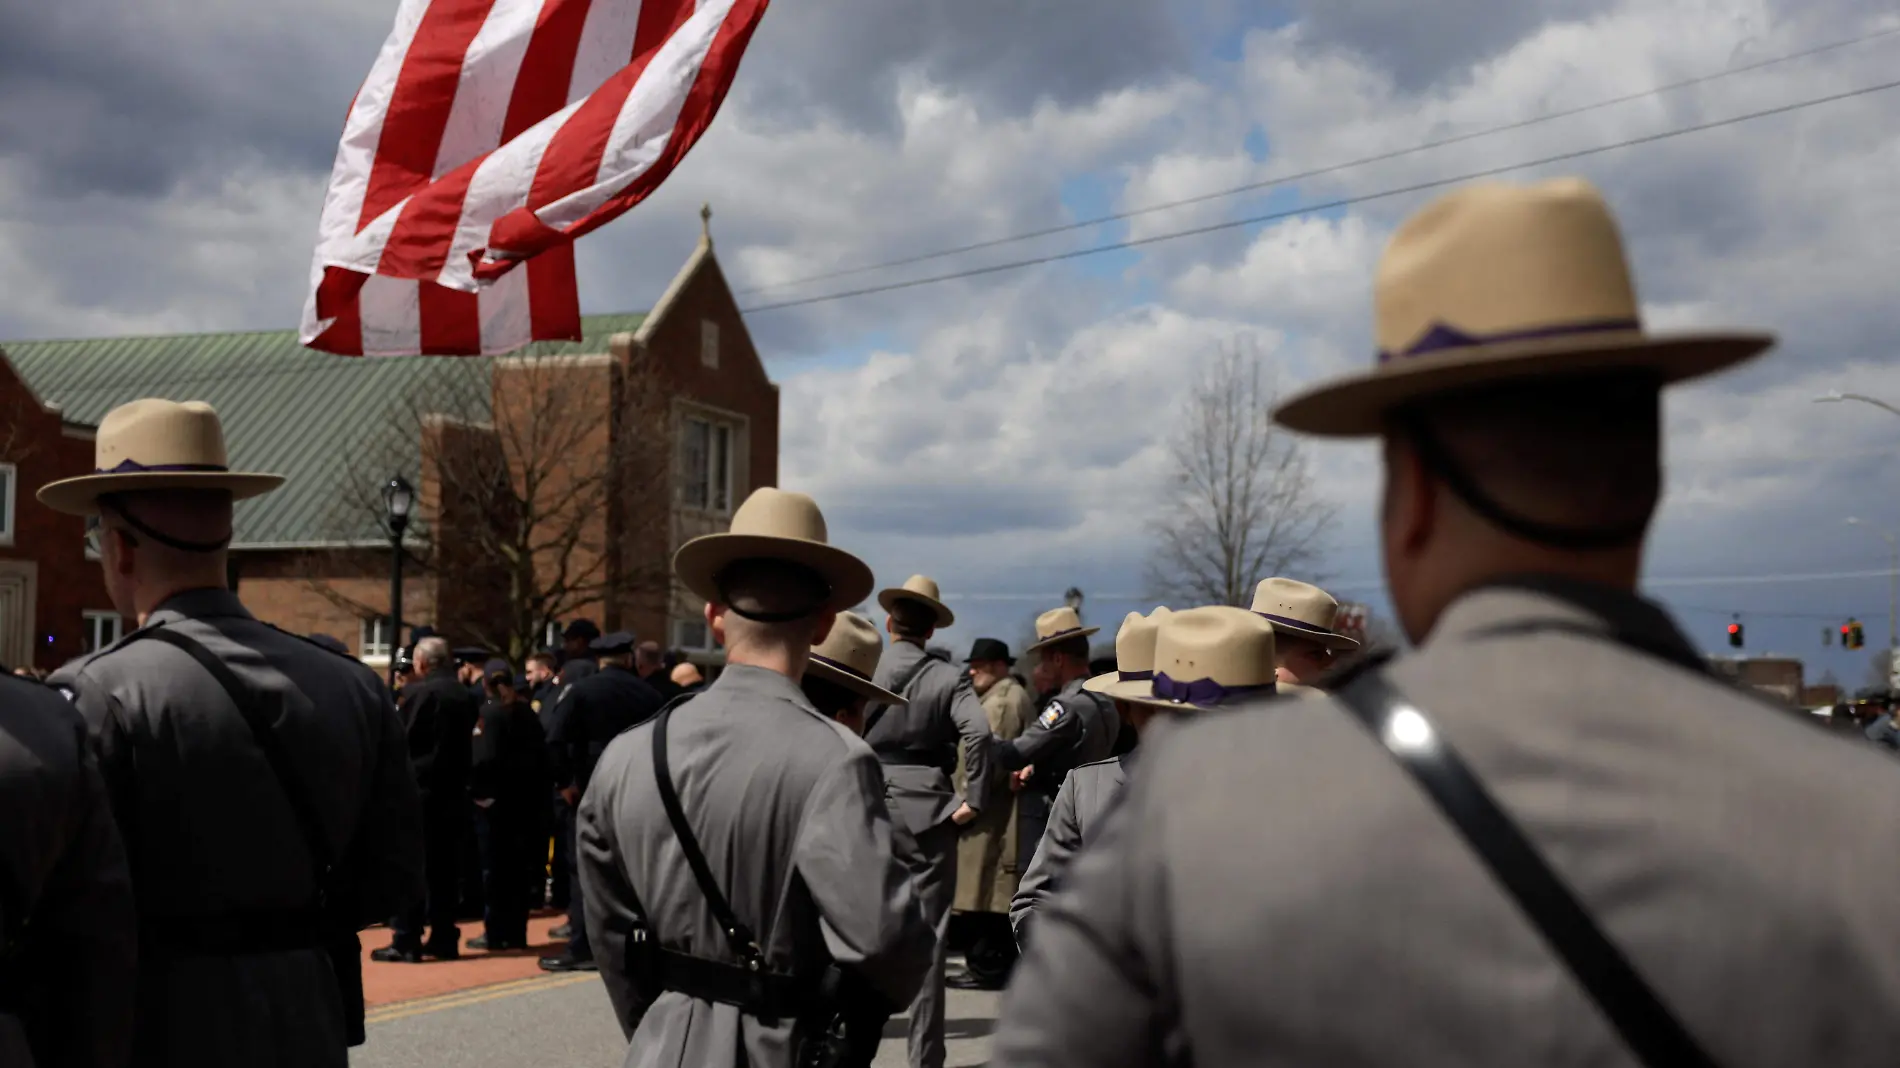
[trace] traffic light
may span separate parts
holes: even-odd
[[[1733,622],[1728,627],[1728,637],[1730,646],[1738,648],[1742,647],[1744,643],[1743,625],[1738,622]]]
[[[1849,624],[1843,629],[1847,632],[1849,643],[1848,648],[1857,650],[1862,648],[1864,644],[1864,631],[1861,623],[1857,620],[1850,619]]]
[[[1841,644],[1844,649],[1850,649],[1854,648],[1853,641],[1853,632],[1852,623],[1841,625]]]

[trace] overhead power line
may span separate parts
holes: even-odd
[[[1547,123],[1708,83],[1900,34],[1900,25],[1855,37],[1718,71],[1529,118],[1299,172],[1289,173],[1195,196],[1102,215],[1058,225],[868,265],[830,271],[736,291],[742,296],[923,262],[1064,233],[1297,182]]]
[[[903,281],[750,307],[741,310],[746,315],[917,287],[1075,259],[1344,208],[1378,200],[1451,186],[1481,179],[1707,131],[1899,88],[1900,81],[1891,81],[1717,120],[1525,161],[1269,213],[1155,235]]]

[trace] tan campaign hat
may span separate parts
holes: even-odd
[[[1298,431],[1327,436],[1376,436],[1391,410],[1429,396],[1524,378],[1632,369],[1652,370],[1666,383],[1713,373],[1761,353],[1775,343],[1772,334],[1745,332],[1699,332],[1659,336],[1646,332],[1617,223],[1598,189],[1582,179],[1567,178],[1526,185],[1490,182],[1466,186],[1434,201],[1397,228],[1379,264],[1374,285],[1377,362],[1371,370],[1319,386],[1287,400],[1272,413],[1276,422]]]
[[[230,471],[222,427],[216,411],[207,403],[149,398],[131,401],[108,412],[97,429],[95,447],[95,473],[52,482],[38,490],[38,499],[48,507],[67,514],[88,515],[98,513],[97,498],[106,494],[172,489],[224,489],[236,499],[255,497],[283,485],[282,475]]]
[[[1129,613],[1116,637],[1116,670],[1093,677],[1084,683],[1084,689],[1114,698],[1150,696],[1153,677],[1157,635],[1161,625],[1172,613],[1168,607],[1157,607],[1150,614]]]
[[[937,628],[948,628],[954,624],[955,615],[941,600],[941,594],[938,584],[927,576],[914,575],[900,587],[883,590],[878,594],[878,602],[885,611],[890,612],[897,601],[912,601],[930,609],[935,613]]]
[[[1130,694],[1121,699],[1172,709],[1225,707],[1249,699],[1272,696],[1276,691],[1275,643],[1273,626],[1253,611],[1229,606],[1211,606],[1170,613],[1157,631],[1153,680],[1146,694]]]
[[[716,578],[726,567],[741,560],[762,559],[797,563],[819,574],[832,588],[824,607],[835,612],[848,609],[868,596],[876,584],[870,568],[854,555],[828,544],[826,522],[815,501],[806,495],[765,487],[755,490],[734,513],[728,532],[700,536],[685,543],[675,554],[673,564],[676,577],[692,592],[716,604],[722,597]]]
[[[1274,577],[1259,582],[1252,605],[1252,611],[1266,618],[1280,634],[1310,639],[1332,649],[1354,648],[1360,644],[1357,640],[1336,630],[1336,622],[1339,606],[1337,600],[1316,586],[1288,578]]]
[[[812,650],[807,669],[808,674],[827,679],[874,701],[900,706],[907,704],[907,699],[872,682],[883,648],[883,640],[875,625],[863,616],[847,611],[840,612],[826,640]]]
[[[1027,648],[1026,652],[1035,652],[1058,642],[1077,637],[1086,637],[1099,632],[1099,627],[1082,627],[1079,615],[1074,608],[1062,607],[1044,613],[1036,620],[1036,641]]]

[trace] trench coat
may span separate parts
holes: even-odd
[[[1009,772],[994,768],[988,806],[965,829],[959,843],[958,878],[953,910],[1007,913],[1020,874],[1017,870],[1017,827],[1015,798],[1008,787]],[[1033,698],[1015,678],[1006,675],[980,697],[994,737],[1002,741],[1014,741],[1035,714]],[[955,784],[959,793],[965,792],[966,761],[960,752]]]

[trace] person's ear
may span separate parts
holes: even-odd
[[[727,644],[724,623],[725,610],[723,606],[718,606],[709,602],[704,607],[703,615],[715,647],[724,648]]]

